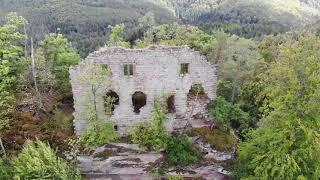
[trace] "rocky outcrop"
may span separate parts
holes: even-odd
[[[109,177],[113,176],[126,177],[148,177],[148,169],[155,165],[163,158],[162,154],[153,152],[145,152],[136,145],[126,144],[118,143],[120,144],[112,144],[106,145],[102,147],[97,148],[91,155],[84,155],[78,157],[78,166],[83,174],[89,177],[105,175],[104,177],[108,176]]]

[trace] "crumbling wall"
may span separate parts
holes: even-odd
[[[72,87],[75,103],[75,125],[76,133],[79,134],[86,128],[86,121],[81,114],[87,109],[88,102],[90,98],[85,99],[91,95],[88,93],[89,87],[77,78],[82,74],[85,64],[90,63],[107,65],[112,75],[112,80],[111,85],[106,84],[98,93],[97,106],[99,119],[104,120],[110,120],[115,123],[120,134],[126,134],[131,127],[138,123],[150,120],[150,114],[153,108],[153,103],[156,98],[162,97],[163,94],[170,94],[174,95],[175,109],[177,115],[185,115],[188,110],[187,97],[191,86],[195,84],[201,84],[205,92],[209,99],[214,99],[216,94],[216,87],[217,79],[215,66],[207,62],[204,57],[197,52],[187,47],[166,47],[159,46],[146,49],[134,49],[112,48],[102,49],[91,54],[81,64],[70,69],[70,74]],[[110,90],[116,92],[119,97],[119,105],[116,105],[112,116],[107,115],[104,110],[104,101],[103,96]],[[139,114],[133,112],[132,95],[138,91],[143,92],[147,98],[145,106],[141,108]],[[126,76],[124,72],[124,64],[133,64],[133,76]],[[183,63],[189,64],[188,73],[184,75],[180,75],[181,67]],[[195,109],[203,109],[203,107],[198,107]]]

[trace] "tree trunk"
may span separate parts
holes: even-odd
[[[234,101],[237,91],[238,78],[240,70],[240,63],[238,63],[237,68],[236,74],[235,75],[233,79],[232,87],[231,102],[235,102]]]
[[[231,102],[234,102],[235,97],[236,93],[237,89],[236,91],[237,87],[237,80],[235,77],[232,85],[232,87]]]
[[[191,110],[190,114],[188,118],[190,121],[192,116],[192,115],[194,111],[196,104],[193,104]],[[198,101],[198,97],[200,92],[199,88],[196,93],[195,100],[196,103]]]
[[[2,151],[4,156],[6,156],[6,152],[2,141],[2,138],[0,138],[0,147]]]
[[[29,57],[28,56],[28,52],[27,50],[28,44],[28,39],[26,27],[26,22],[24,22],[24,27],[25,39],[24,50],[25,58]]]
[[[54,90],[56,82],[57,84],[56,79],[55,72],[56,68],[55,66],[57,59],[57,53],[55,53],[53,57],[52,64],[48,63],[52,66],[50,68],[51,76],[53,77],[52,79],[54,80],[50,81],[49,86],[49,93],[52,97]],[[48,62],[48,59],[47,60]]]
[[[37,75],[35,63],[34,51],[33,44],[33,40],[31,37],[31,51],[32,67],[32,72],[34,84],[35,91],[36,93],[36,97],[39,109],[42,109],[43,111],[43,104],[41,100],[41,95],[38,88],[37,77]]]
[[[98,116],[97,107],[96,103],[97,105],[96,98],[96,88],[95,90],[94,85],[92,85],[92,90],[94,105],[95,117],[96,119],[94,120],[98,120]]]

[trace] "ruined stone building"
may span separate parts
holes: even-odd
[[[102,49],[91,54],[80,64],[71,68],[70,73],[72,88],[74,97],[74,101],[75,113],[74,111],[76,133],[79,134],[86,128],[86,121],[83,114],[86,111],[88,103],[84,97],[91,96],[89,92],[90,88],[84,83],[80,81],[78,77],[82,75],[84,66],[91,63],[100,65],[108,69],[111,73],[111,82],[103,84],[97,93],[96,108],[98,112],[98,118],[102,120],[110,120],[114,122],[114,128],[121,134],[127,133],[130,128],[136,124],[141,122],[150,121],[151,113],[153,109],[154,99],[166,96],[166,108],[173,118],[191,116],[204,111],[208,102],[215,98],[217,78],[215,66],[207,62],[204,56],[200,55],[200,53],[185,46],[181,47],[170,47],[156,46],[145,49],[126,49],[117,47]],[[106,114],[104,103],[107,96],[112,96],[115,100],[113,106],[111,115]],[[167,126],[169,130],[173,128],[174,120],[169,120]],[[196,97],[193,89],[198,86],[201,91],[197,91]]]

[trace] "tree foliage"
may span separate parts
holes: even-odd
[[[36,56],[37,62],[36,61],[40,81],[43,89],[50,89],[51,91],[56,90],[63,91],[67,91],[71,88],[69,80],[69,70],[70,66],[74,65],[79,63],[80,57],[77,52],[72,46],[70,42],[61,34],[54,33],[45,37],[40,43]]]
[[[187,25],[171,24],[162,25],[156,26],[152,28],[145,32],[143,40],[137,40],[135,45],[139,48],[145,47],[154,44],[174,46],[182,46],[187,45],[192,48],[196,49],[204,54],[210,54],[215,44],[215,38],[204,32],[198,28],[194,26]]]
[[[0,146],[4,152],[3,144],[1,139],[3,135],[4,129],[8,127],[11,120],[12,120],[12,116],[15,110],[14,107],[14,99],[15,101],[14,91],[17,80],[18,73],[20,64],[23,59],[23,49],[18,43],[24,38],[24,34],[20,32],[25,22],[25,19],[15,13],[10,13],[6,18],[6,23],[2,26],[0,26]]]
[[[264,94],[267,98],[264,102],[264,117],[261,121],[259,128],[249,133],[246,141],[240,144],[239,153],[238,167],[236,175],[245,178],[250,178],[257,177],[261,179],[319,179],[320,175],[320,161],[319,154],[320,142],[319,135],[320,116],[319,112],[320,88],[320,75],[319,77],[320,63],[319,55],[320,47],[320,38],[310,34],[306,34],[288,41],[280,48],[279,54],[271,65],[262,82],[267,85]]]
[[[111,33],[107,42],[107,46],[118,46],[126,48],[128,48],[130,47],[130,43],[126,42],[124,38],[123,39],[123,34],[125,29],[125,25],[123,24],[119,24],[114,26],[109,26],[110,30],[111,28]]]
[[[83,97],[82,101],[84,101],[87,105],[87,110],[83,112],[82,111],[82,115],[87,122],[95,121],[99,119],[98,115],[97,104],[97,98],[98,94],[103,87],[107,87],[110,85],[111,81],[110,74],[109,70],[101,65],[97,64],[90,63],[83,65],[83,72],[78,78],[79,81],[83,83],[87,84],[87,88],[83,90],[88,92],[88,96]],[[104,104],[111,106],[112,104],[110,103],[108,104]],[[110,109],[112,107],[106,107],[106,109]]]
[[[190,24],[197,25],[208,31],[222,30],[228,33],[248,38],[258,38],[266,34],[275,34],[289,31],[293,28],[298,28],[304,24],[313,23],[317,20],[320,13],[319,4],[308,0],[271,0],[267,1],[261,0],[155,0],[156,3],[169,9],[175,13],[183,22]]]
[[[95,120],[97,121],[92,121],[89,123],[87,128],[80,138],[81,141],[85,147],[85,148],[90,150],[111,142],[117,139],[118,137],[118,135],[114,128],[114,127],[113,123],[109,122],[105,122],[100,120]]]
[[[199,150],[196,146],[191,144],[188,139],[187,136],[183,135],[178,135],[180,136],[172,136],[168,139],[167,146],[165,151],[170,164],[184,166],[197,162],[201,158],[201,154]]]
[[[164,109],[164,105],[158,100],[156,100],[154,104],[154,109],[151,115],[151,124],[140,124],[133,128],[131,134],[131,138],[133,143],[139,144],[142,147],[149,150],[160,150],[166,147],[166,146],[168,135],[164,126],[164,121],[167,120],[166,110]]]
[[[27,141],[25,146],[19,155],[12,160],[13,170],[15,179],[57,179],[61,180],[70,179],[81,179],[80,173],[72,167],[64,160],[61,158],[56,156],[55,152],[46,144],[38,140],[34,142],[32,141]]]
[[[248,128],[249,128],[249,114],[241,110],[238,104],[233,104],[227,101],[222,97],[217,97],[212,104],[208,111],[214,120],[214,121],[218,126],[223,128],[227,130],[231,128],[234,128],[239,130],[240,132]]]
[[[50,1],[44,0],[0,0],[0,22],[6,14],[12,11],[16,11],[20,15],[24,16],[29,21],[30,27],[30,37],[33,37],[35,41],[40,41],[46,35],[50,33],[60,33],[65,35],[72,43],[79,52],[82,58],[86,57],[91,52],[105,44],[106,40],[110,33],[109,25],[113,26],[117,24],[125,23],[128,29],[125,33],[126,39],[134,39],[139,29],[138,24],[138,19],[142,17],[149,12],[154,12],[156,22],[161,23],[171,23],[176,19],[173,15],[173,13],[162,7],[155,5],[154,2],[146,0],[123,0],[119,1],[109,0],[97,0],[93,1],[73,0]]]
[[[0,177],[4,179],[9,179],[13,177],[14,175],[13,168],[11,162],[9,158],[7,158],[3,157],[5,158],[0,158]]]

